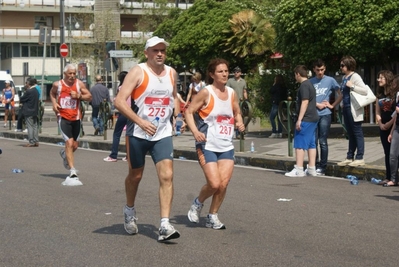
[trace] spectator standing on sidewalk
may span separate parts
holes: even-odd
[[[124,83],[115,100],[115,106],[128,120],[126,135],[126,144],[129,166],[129,171],[125,181],[126,203],[124,210],[124,227],[127,233],[133,235],[138,233],[135,202],[140,181],[143,176],[146,155],[149,151],[156,168],[160,187],[159,191],[160,213],[161,218],[158,241],[161,242],[180,237],[180,234],[169,222],[173,196],[173,150],[171,117],[179,114],[180,107],[177,92],[176,82],[178,78],[175,70],[171,67],[164,64],[166,57],[166,50],[169,45],[164,39],[154,36],[146,41],[144,52],[147,61],[131,68],[125,78]],[[132,104],[131,108],[126,102],[130,96]],[[158,126],[154,125],[154,121],[158,121]]]
[[[194,98],[198,93],[199,91],[205,87],[205,83],[206,82],[202,81],[202,76],[200,72],[195,72],[193,76],[192,77],[192,82],[191,84],[190,82],[189,89],[187,96],[187,100],[184,106],[185,109]]]
[[[20,101],[19,107],[17,123],[17,128],[16,126],[15,132],[23,132],[21,131],[27,132],[27,129],[23,130],[24,118],[23,113],[22,115],[23,105]],[[29,90],[29,85],[27,80],[26,80],[24,88],[23,86],[23,91],[21,96],[20,97],[25,93],[28,88]]]
[[[390,149],[390,181],[386,182],[382,182],[383,186],[398,186],[398,168],[399,146],[399,115],[398,117],[399,109],[399,99],[398,95],[399,89],[399,75],[395,75],[393,79],[392,86],[392,91],[396,92],[395,95],[395,100],[396,104],[395,111],[394,116],[393,114],[394,123],[391,129],[390,135],[388,137],[388,141],[391,144]]]
[[[104,161],[109,162],[117,162],[118,151],[120,142],[120,140],[123,130],[127,123],[127,119],[123,114],[119,112],[117,120],[114,128],[113,137],[113,141],[111,149],[111,153],[108,157],[104,158]],[[118,77],[119,81],[119,83],[118,94],[122,86],[126,75],[129,72],[125,71],[120,72],[120,73]],[[131,98],[129,97],[127,101],[128,106],[131,106]],[[121,160],[126,161],[128,161],[127,160],[126,156]]]
[[[248,99],[247,92],[247,85],[246,81],[242,78],[241,77],[242,73],[240,67],[239,68],[238,66],[233,69],[234,77],[228,79],[226,86],[233,88],[238,98],[240,104],[243,101]],[[236,134],[236,138],[239,138],[239,131],[237,128],[235,132]]]
[[[385,179],[381,182],[382,184],[387,183],[391,180],[390,155],[391,144],[388,140],[388,137],[390,134],[395,120],[393,115],[395,114],[396,104],[396,98],[397,88],[393,87],[393,82],[394,76],[392,72],[387,70],[383,70],[378,73],[377,78],[379,89],[377,93],[376,108],[376,121],[379,127],[380,137],[381,143],[383,147],[385,157],[386,175]]]
[[[350,95],[351,90],[363,95],[366,95],[368,90],[360,75],[355,72],[356,68],[356,60],[350,56],[345,56],[341,58],[340,65],[341,71],[344,75],[341,85],[341,91],[343,98],[342,102],[344,123],[349,139],[348,148],[346,159],[336,164],[339,166],[349,166],[353,167],[365,165],[364,156],[365,146],[362,125],[364,118],[364,108],[359,109],[352,113],[352,109],[355,110],[352,106]]]
[[[104,133],[104,124],[103,119],[99,114],[100,104],[105,101],[110,102],[110,97],[108,88],[103,85],[103,80],[101,76],[100,75],[96,75],[95,80],[96,80],[96,84],[91,88],[90,92],[92,96],[92,102],[91,100],[92,110],[92,116],[93,126],[95,130],[94,135],[103,135]]]
[[[186,117],[186,121],[195,139],[196,149],[199,163],[203,170],[206,179],[206,183],[201,189],[198,196],[194,200],[188,212],[188,219],[192,222],[199,223],[200,215],[201,210],[206,199],[212,197],[212,199],[206,221],[206,227],[218,230],[227,228],[218,218],[218,211],[226,195],[227,187],[232,176],[234,165],[234,148],[232,140],[234,134],[233,130],[236,126],[241,133],[245,130],[238,102],[237,95],[232,88],[225,85],[228,78],[229,69],[227,60],[221,59],[212,59],[208,65],[207,72],[209,85],[201,90],[185,112]],[[198,111],[199,120],[195,122],[194,115]]]
[[[316,91],[316,105],[319,118],[316,130],[316,171],[317,175],[325,175],[328,159],[328,137],[331,125],[332,117],[332,110],[342,101],[342,95],[340,91],[340,87],[336,80],[333,78],[324,74],[326,70],[326,66],[323,60],[319,59],[313,63],[313,70],[316,75],[309,80],[313,85]],[[331,95],[337,96],[331,105],[330,102]],[[318,144],[320,147],[320,155],[318,152]]]
[[[39,147],[38,124],[38,119],[39,103],[38,92],[35,87],[36,83],[36,79],[32,78],[28,78],[27,81],[28,88],[24,94],[20,99],[20,102],[23,103],[22,109],[22,113],[24,117],[28,132],[28,137],[29,143],[23,146],[26,147]]]
[[[271,86],[270,91],[270,95],[272,103],[272,107],[271,109],[269,118],[271,123],[272,129],[272,134],[268,137],[271,138],[282,138],[282,124],[278,118],[278,109],[280,101],[284,100],[286,96],[287,89],[285,85],[283,75],[279,74],[275,76],[274,80],[274,84]],[[277,126],[279,127],[276,127],[276,117],[277,119]]]
[[[50,97],[53,106],[53,110],[58,117],[58,123],[62,136],[65,141],[65,148],[61,149],[60,154],[63,160],[64,167],[70,171],[69,178],[78,178],[77,171],[74,164],[74,153],[78,147],[78,141],[80,136],[81,126],[81,114],[80,109],[81,101],[91,101],[92,97],[89,91],[83,82],[76,78],[77,69],[75,65],[71,64],[67,64],[64,68],[63,79],[53,83],[50,93]]]
[[[285,176],[294,177],[302,177],[308,174],[312,176],[316,176],[316,167],[315,169],[316,154],[315,131],[319,117],[316,108],[316,91],[312,84],[307,78],[308,70],[304,65],[299,65],[294,68],[296,82],[301,83],[297,93],[296,106],[296,113],[299,115],[295,124],[294,143],[296,158],[296,164],[292,171],[285,173]],[[305,153],[306,149],[308,152],[308,166],[306,174],[303,167]]]

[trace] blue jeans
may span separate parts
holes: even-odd
[[[362,121],[358,122],[354,122],[350,107],[344,107],[343,110],[344,122],[349,138],[348,150],[347,155],[347,159],[353,159],[355,155],[355,160],[359,160],[363,159],[365,146],[364,143],[364,138],[362,128]],[[356,152],[356,157],[355,154],[355,150]]]
[[[113,134],[113,141],[111,150],[111,154],[108,156],[114,159],[117,159],[119,145],[120,143],[120,138],[123,131],[123,129],[127,123],[127,118],[121,114],[120,113],[116,122]]]
[[[319,120],[317,125],[316,134],[316,166],[321,169],[326,170],[328,158],[328,142],[327,140],[329,133],[331,125],[331,114],[327,115],[319,116]],[[319,155],[317,147],[318,144],[320,147],[320,161],[319,159]]]
[[[103,121],[101,115],[99,118],[99,106],[95,107],[94,105],[92,108],[92,118],[93,126],[96,130],[97,128],[99,129],[99,133],[103,133],[104,129]]]
[[[272,108],[270,113],[270,117],[269,118],[271,123],[272,129],[272,133],[282,133],[282,125],[279,119],[277,117],[278,124],[278,128],[276,131],[276,124],[275,120],[278,114],[278,105],[276,104],[272,104]]]

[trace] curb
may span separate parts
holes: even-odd
[[[244,155],[240,152],[235,152],[235,164],[242,166],[252,166],[267,169],[271,169],[283,171],[290,171],[294,166],[295,162],[295,158],[289,159],[277,156],[273,158],[260,157]],[[341,177],[345,177],[349,174],[356,176],[360,180],[366,180],[370,181],[372,177],[385,177],[386,170],[382,166],[368,165],[360,167],[338,166],[334,163],[329,163],[326,169],[326,173],[328,176]],[[79,147],[89,149],[93,149],[107,151],[111,150],[112,143],[109,141],[99,141],[89,140],[84,137],[79,140]],[[184,149],[174,149],[174,158],[178,159],[197,160],[197,155],[194,148],[186,148]],[[64,141],[61,136],[57,137],[39,134],[40,142],[56,144]],[[12,132],[0,132],[0,137],[23,140],[27,136],[26,133]],[[126,148],[124,144],[119,144],[119,151],[125,153],[126,153]]]

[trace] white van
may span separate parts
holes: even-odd
[[[15,91],[14,101],[15,103],[15,113],[17,117],[19,106],[19,95],[16,89],[11,75],[5,71],[0,71],[0,97],[1,99],[3,94],[3,90],[5,87],[5,81],[8,80],[11,82],[11,87],[14,87]],[[4,117],[5,112],[4,111],[4,105],[1,100],[0,103],[0,117]]]

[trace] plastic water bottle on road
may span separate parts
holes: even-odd
[[[250,148],[250,152],[253,153],[255,152],[254,143],[252,140]]]
[[[159,123],[159,117],[157,117],[151,122],[154,126],[158,127]],[[152,138],[152,136],[145,134],[146,140],[149,140],[149,142]]]
[[[12,172],[15,173],[22,173],[25,172],[21,169],[12,169]]]
[[[375,184],[379,184],[382,180],[381,179],[373,178],[375,177],[371,178],[371,183]]]
[[[352,176],[350,179],[350,184],[353,185],[358,185],[359,182],[357,177],[356,176]]]

